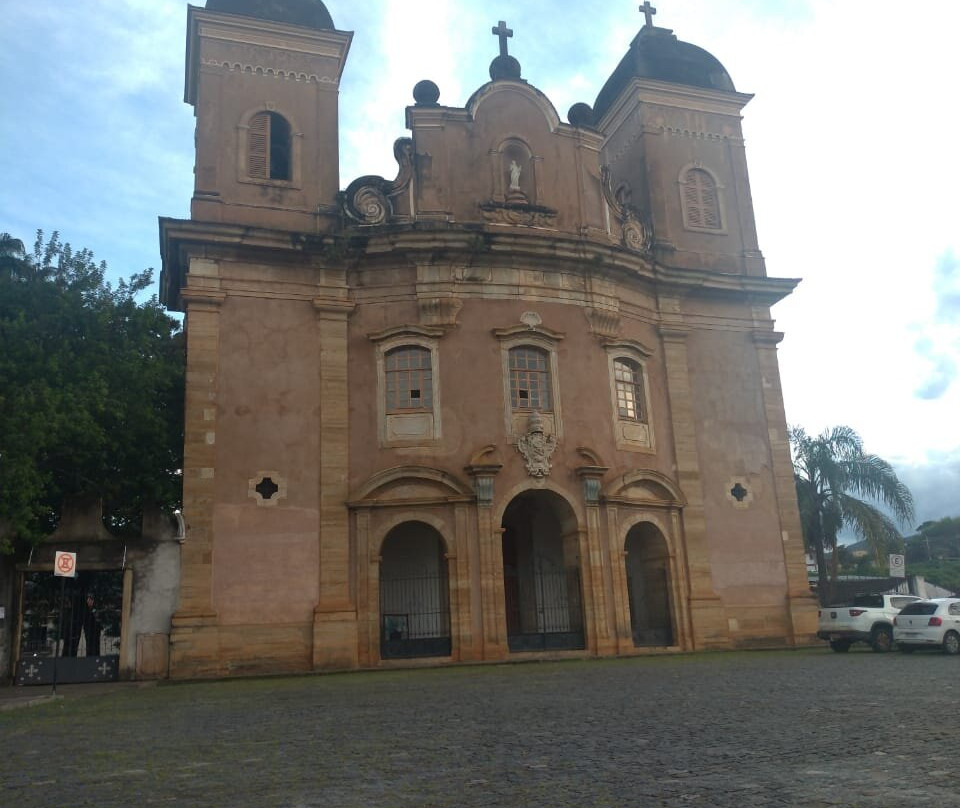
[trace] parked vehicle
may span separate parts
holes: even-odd
[[[885,652],[891,650],[894,641],[893,624],[894,618],[901,609],[921,599],[917,596],[905,595],[871,594],[855,596],[852,605],[823,607],[819,612],[819,624],[818,637],[829,641],[831,649],[839,653],[847,652],[854,642],[867,642],[875,652]]]
[[[921,601],[907,605],[896,617],[894,623],[894,638],[902,652],[908,653],[920,648],[940,648],[945,654],[952,655],[960,654],[960,598],[939,598]]]

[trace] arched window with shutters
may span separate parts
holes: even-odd
[[[288,181],[292,180],[292,136],[291,127],[286,118],[275,112],[265,111],[255,114],[250,120],[247,135],[247,174],[250,179]]]
[[[685,227],[689,229],[717,232],[722,232],[724,228],[721,191],[722,187],[711,172],[701,166],[690,166],[682,171],[680,180],[681,202]]]

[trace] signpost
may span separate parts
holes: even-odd
[[[905,578],[905,556],[903,555],[889,554],[889,573],[890,577]]]
[[[53,672],[53,686],[52,693],[56,695],[57,679],[57,662],[63,635],[62,628],[66,578],[75,578],[77,574],[77,554],[63,551],[56,551],[54,565],[54,575],[62,578],[61,584],[60,605],[58,620],[58,630],[56,643],[54,649]]]

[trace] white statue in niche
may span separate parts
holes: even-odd
[[[510,191],[520,191],[520,178],[522,170],[520,165],[515,160],[511,160],[509,168],[510,180]]]

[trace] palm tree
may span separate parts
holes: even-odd
[[[9,272],[14,275],[26,263],[26,253],[24,243],[19,239],[15,238],[6,232],[0,233],[0,272]]]
[[[838,425],[812,438],[800,427],[791,428],[789,433],[794,459],[794,475],[805,545],[815,552],[819,574],[821,603],[826,606],[832,599],[837,573],[837,536],[845,526],[867,542],[878,563],[889,548],[903,541],[897,525],[912,522],[914,514],[913,498],[909,490],[898,478],[891,465],[876,455],[864,453],[861,437],[850,427]],[[892,518],[862,498],[880,503],[893,514]],[[826,554],[829,550],[832,554],[831,572],[827,574]]]

